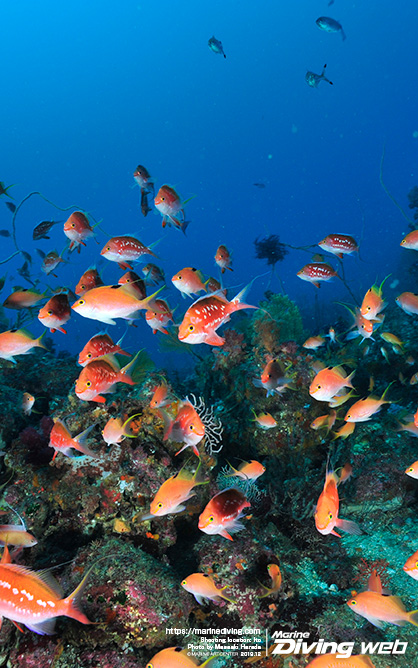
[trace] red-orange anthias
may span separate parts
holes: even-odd
[[[77,248],[80,253],[81,246],[86,246],[85,240],[94,236],[94,231],[86,215],[80,211],[76,211],[72,213],[64,224],[64,233],[70,241],[69,249]]]

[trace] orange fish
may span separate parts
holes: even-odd
[[[165,411],[161,411],[165,425],[164,441],[168,439],[185,444],[176,454],[177,455],[190,446],[196,456],[200,457],[200,454],[196,446],[201,442],[205,435],[205,427],[196,410],[190,402],[186,400],[180,403],[178,412],[174,421]]]
[[[235,601],[227,597],[222,592],[229,587],[227,585],[218,589],[213,579],[210,575],[201,573],[193,573],[186,578],[181,582],[181,586],[195,597],[197,603],[204,604],[206,599],[217,602],[223,599],[231,603],[235,603]]]
[[[408,558],[403,567],[403,570],[411,577],[416,580],[418,580],[418,550],[413,555]]]
[[[25,523],[17,511],[10,507],[10,508],[19,518],[21,523],[18,525],[0,525],[0,545],[4,546],[11,545],[24,548],[34,546],[38,542],[34,536],[27,531]]]
[[[135,366],[140,353],[138,353],[125,367],[120,368],[115,358],[110,355],[92,361],[83,368],[76,382],[75,391],[78,398],[85,401],[93,401],[99,403],[105,403],[106,399],[101,394],[110,393],[114,391],[116,383],[120,382],[131,385],[135,385],[135,382],[131,379],[130,373]]]
[[[321,241],[318,244],[319,247],[341,258],[347,254],[351,254],[359,250],[357,243],[351,235],[339,234],[329,234]]]
[[[103,282],[96,268],[92,267],[85,271],[79,280],[75,289],[75,294],[78,296],[83,296],[87,291],[92,289],[103,285]]]
[[[159,190],[154,200],[155,206],[162,216],[162,226],[164,227],[168,224],[180,229],[185,233],[190,221],[185,221],[184,206],[186,202],[182,203],[180,197],[174,188],[164,184]]]
[[[342,366],[337,366],[332,368],[330,367],[323,369],[317,373],[310,385],[309,394],[318,401],[330,401],[345,387],[353,388],[351,381],[356,371],[353,371],[348,377]]]
[[[24,289],[22,290],[16,290],[10,295],[7,298],[3,303],[4,307],[16,310],[20,310],[25,308],[29,308],[35,305],[44,298],[46,293],[40,294],[31,289]]]
[[[184,467],[176,474],[167,479],[160,487],[150,505],[150,513],[142,516],[140,520],[145,520],[163,516],[170,514],[175,514],[183,511],[186,507],[184,503],[194,496],[193,488],[197,486],[206,483],[202,480],[200,470],[200,460],[194,475]]]
[[[411,292],[404,292],[396,298],[396,302],[400,308],[401,308],[409,315],[414,315],[418,314],[418,295]]]
[[[310,337],[302,344],[304,348],[312,350],[316,350],[317,349],[325,344],[325,340],[324,337],[320,336],[313,336],[315,337]]]
[[[418,230],[413,230],[405,236],[403,240],[400,242],[400,246],[407,249],[418,250]]]
[[[78,363],[83,367],[95,359],[111,354],[117,354],[131,357],[133,355],[121,349],[121,344],[124,337],[122,336],[120,340],[116,343],[114,343],[111,337],[105,332],[100,332],[92,337],[85,345],[79,354]]]
[[[254,421],[264,430],[267,430],[276,427],[278,423],[277,422],[270,413],[261,413],[258,416],[252,408],[253,413],[255,417]]]
[[[361,315],[368,320],[374,320],[387,305],[382,298],[382,289],[384,284],[388,277],[386,277],[379,286],[374,285],[367,291],[360,308]]]
[[[405,473],[409,476],[415,479],[418,479],[418,461],[415,462],[405,470]]]
[[[94,236],[94,231],[86,215],[80,211],[74,211],[64,223],[64,233],[70,241],[69,249],[77,248],[79,253],[81,249],[81,245],[86,246],[85,240]]]
[[[328,263],[322,262],[315,262],[306,264],[297,274],[301,279],[311,283],[319,289],[321,282],[326,282],[339,275],[337,273]]]
[[[243,510],[251,505],[241,490],[231,487],[216,494],[209,502],[199,517],[198,528],[206,534],[213,535],[218,534],[232,541],[233,539],[230,534],[237,532],[243,529],[244,525],[239,521],[243,515]]]
[[[42,253],[43,261],[41,266],[41,270],[48,276],[51,272],[53,276],[57,276],[52,273],[59,263],[64,263],[64,261],[60,255],[55,250],[50,252],[44,256]]]
[[[128,271],[118,280],[118,284],[123,285],[130,285],[135,292],[137,296],[137,298],[142,300],[146,298],[146,288],[144,280],[139,277],[134,271]]]
[[[264,474],[266,469],[261,463],[255,460],[250,460],[249,462],[243,461],[237,469],[230,464],[229,463],[232,473],[227,474],[227,477],[238,477],[243,480],[250,481],[254,481]]]
[[[189,656],[190,651],[186,649],[183,650],[181,647],[172,647],[159,651],[146,666],[146,668],[211,668],[216,665],[217,657],[211,657],[203,662],[202,664],[198,664],[197,660],[193,656]]]
[[[34,347],[39,347],[47,350],[46,346],[42,343],[42,339],[46,332],[45,332],[35,340],[30,333],[22,328],[17,330],[9,330],[0,333],[0,359],[4,359],[16,363],[15,356],[28,354]]]
[[[109,286],[101,286],[90,290],[80,299],[72,305],[72,309],[82,316],[90,319],[97,320],[106,324],[116,324],[114,318],[120,318],[130,320],[137,318],[139,310],[149,308],[149,304],[163,288],[161,288],[152,295],[142,300],[138,299],[135,291],[129,284],[119,285]]]
[[[414,421],[414,416],[412,415],[408,415],[403,418],[407,422],[400,422],[399,425],[399,431],[405,431],[409,433],[414,436],[418,436],[418,428],[415,426]]]
[[[154,257],[159,257],[148,247],[147,247],[140,241],[134,237],[126,235],[111,238],[105,245],[101,251],[101,255],[110,261],[117,262],[119,267],[124,270],[128,269],[132,269],[131,263],[140,259],[143,255],[148,254]]]
[[[375,668],[375,665],[368,655],[353,655],[348,658],[342,658],[341,655],[333,654],[326,654],[315,657],[305,668]]]
[[[335,422],[337,413],[334,409],[328,414],[318,417],[309,425],[312,429],[316,430],[326,428],[328,433],[333,426]]]
[[[253,308],[258,308],[247,304],[242,301],[247,291],[249,286],[247,286],[230,301],[221,293],[213,293],[207,296],[205,295],[194,302],[185,313],[183,320],[179,327],[178,336],[179,340],[191,344],[205,343],[214,346],[221,346],[226,341],[215,332],[222,325],[229,321],[232,314],[240,309]]]
[[[186,295],[192,298],[192,296],[202,291],[208,292],[207,291],[206,283],[204,283],[202,273],[197,269],[190,267],[186,267],[172,277],[172,283],[181,293],[184,299]]]
[[[151,328],[154,334],[155,334],[159,331],[165,334],[169,333],[165,327],[167,326],[169,322],[173,322],[173,313],[165,300],[160,299],[156,299],[153,303],[158,309],[158,311],[152,310],[152,304],[150,305],[150,309],[145,312],[145,319],[147,323]]]
[[[102,431],[103,440],[109,445],[120,444],[126,437],[130,438],[134,437],[129,425],[139,416],[136,414],[124,421],[121,417],[114,418],[110,417]]]
[[[151,409],[156,409],[161,408],[174,402],[176,399],[169,396],[169,388],[165,383],[161,383],[161,384],[153,388],[153,395],[151,398],[149,405]]]
[[[340,473],[339,475],[339,479],[338,484],[344,483],[350,479],[352,477],[353,473],[352,467],[350,463],[346,463],[342,468]]]
[[[268,573],[271,579],[271,587],[265,587],[261,582],[260,584],[266,592],[262,595],[258,597],[263,598],[272,596],[276,596],[281,587],[282,583],[282,577],[280,569],[278,565],[274,563],[268,565],[267,568]]]
[[[91,624],[89,620],[80,608],[80,600],[86,584],[87,579],[93,567],[89,569],[80,583],[68,597],[62,598],[61,590],[59,586],[49,573],[46,579],[44,571],[37,572],[31,570],[26,566],[22,566],[10,563],[10,558],[6,546],[0,565],[0,580],[2,584],[0,598],[0,616],[10,620],[17,624],[23,624],[30,630],[42,635],[49,635],[54,633],[55,622],[57,617],[64,616],[74,619],[84,624]]]
[[[394,624],[399,626],[410,623],[418,627],[418,610],[407,612],[400,598],[396,596],[392,596],[384,595],[376,591],[365,591],[355,595],[346,604],[357,614],[367,619],[370,623],[379,628],[383,628],[383,622]]]
[[[58,293],[60,294],[53,295],[39,311],[38,318],[45,327],[49,328],[51,333],[53,333],[57,330],[65,334],[68,332],[62,327],[71,317],[71,308],[69,302],[67,293]]]
[[[233,271],[231,266],[231,256],[226,246],[224,245],[220,245],[217,250],[215,256],[214,255],[215,263],[220,267],[222,275],[227,269]]]
[[[347,307],[354,319],[354,323],[351,328],[355,330],[347,334],[346,340],[350,340],[358,336],[362,336],[362,342],[366,339],[370,338],[374,340],[372,337],[374,329],[374,326],[380,324],[380,320],[369,320],[364,317],[361,313],[359,308],[356,308],[354,313],[351,309]]]
[[[338,482],[338,477],[334,471],[327,471],[324,487],[318,500],[315,515],[315,522],[317,530],[324,535],[331,534],[338,537],[342,537],[335,531],[335,527],[350,534],[359,535],[363,533],[359,526],[354,522],[340,519],[338,516],[339,510],[339,497],[337,488]]]
[[[387,386],[380,399],[372,395],[368,397],[359,400],[353,404],[347,412],[344,418],[344,422],[362,422],[369,421],[374,414],[378,413],[384,404],[393,403],[385,400],[385,396],[393,382]]]
[[[25,392],[22,397],[22,412],[26,415],[31,415],[33,405],[34,405],[35,401],[35,397],[29,393]]]
[[[54,461],[58,453],[62,453],[66,456],[71,457],[75,456],[71,452],[72,449],[77,450],[83,454],[92,457],[97,457],[98,455],[85,446],[84,443],[95,426],[95,424],[91,426],[73,438],[65,424],[61,420],[57,419],[54,424],[50,433],[50,437],[49,446],[55,449],[53,460]]]
[[[334,440],[338,438],[342,438],[344,440],[347,438],[354,432],[355,428],[355,423],[345,423],[344,425],[337,430],[334,434]]]
[[[267,363],[263,370],[259,379],[257,378],[253,379],[253,384],[258,387],[261,387],[267,390],[267,397],[272,396],[275,394],[281,394],[291,382],[293,379],[285,377],[285,371],[279,360],[273,359]]]

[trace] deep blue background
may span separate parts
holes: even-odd
[[[0,30],[0,60],[2,67],[0,118],[1,181],[18,184],[10,192],[18,201],[32,190],[39,190],[62,207],[74,204],[92,213],[109,234],[136,233],[146,245],[163,237],[157,249],[168,278],[184,266],[197,266],[207,275],[218,275],[213,259],[217,246],[224,242],[233,253],[234,272],[225,278],[237,289],[265,270],[265,264],[254,258],[254,237],[277,232],[282,241],[295,245],[313,244],[332,231],[353,234],[361,243],[361,259],[345,258],[346,275],[359,298],[373,282],[391,272],[402,281],[389,297],[418,286],[400,270],[412,252],[398,248],[408,225],[379,184],[379,162],[386,143],[385,182],[407,212],[407,192],[417,181],[418,88],[416,84],[416,1],[352,2],[336,0],[332,6],[311,0],[166,1],[113,3],[108,0],[66,3],[25,1],[3,3]],[[191,223],[186,236],[170,227],[163,232],[159,213],[143,218],[139,210],[139,193],[131,176],[138,162],[148,167],[157,185],[173,184],[184,199],[196,195],[186,208]],[[62,250],[66,242],[60,224],[53,228],[51,241],[31,242],[32,228],[42,220],[66,218],[40,201],[30,201],[18,216],[18,243],[27,250]],[[311,308],[316,289],[296,277],[296,273],[311,257],[306,253],[293,251],[278,268],[289,296],[299,304],[312,328]],[[47,283],[74,287],[83,271],[96,260],[106,237],[98,231],[99,247],[93,240]],[[76,352],[99,327],[75,314],[68,325],[68,335],[54,334],[57,344]],[[335,318],[334,299],[351,300],[342,286],[336,281],[317,292],[330,322]],[[144,345],[155,350],[155,342],[148,327],[141,321],[137,330],[129,332],[127,344],[131,349]],[[341,21],[348,38],[319,31],[314,21],[321,15],[328,15]],[[325,62],[334,87],[323,82],[317,90],[309,88],[304,79],[307,69],[320,73]],[[4,296],[23,281],[15,272],[22,260],[3,265],[9,279]],[[172,287],[162,295],[176,308],[177,321],[187,306]],[[269,282],[266,276],[255,283],[248,300],[257,304]],[[206,43],[212,35],[222,40],[227,58],[212,53]],[[105,283],[116,282],[120,274],[117,267],[103,261]],[[10,212],[0,206],[0,229],[10,225]],[[2,258],[14,250],[11,240],[0,238]],[[29,329],[39,334],[43,327],[36,321]],[[111,330],[115,338],[126,329],[123,325]],[[254,187],[253,182],[265,182],[265,190]],[[154,354],[157,364],[168,359]]]

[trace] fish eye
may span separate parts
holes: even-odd
[[[356,599],[355,601],[354,599],[350,601],[349,604],[353,606],[357,605]]]
[[[418,560],[415,564],[415,567],[418,568]]]
[[[350,419],[351,418],[351,414],[348,414],[347,417],[347,419]]]
[[[86,387],[90,388],[92,383],[90,382],[92,381],[87,381],[86,383]]]
[[[369,312],[371,308],[371,307],[369,305],[366,307]]]
[[[161,197],[161,201],[165,201],[165,197]]]
[[[47,314],[50,316],[54,315],[53,314],[53,311],[52,310],[48,310]]]
[[[86,286],[83,284],[79,287],[82,287],[80,288],[84,290]]]
[[[186,579],[182,581],[181,584],[183,586],[185,586],[187,584],[187,580]]]
[[[148,663],[150,664],[147,664],[146,668],[153,668],[153,664],[152,663]]]
[[[408,473],[412,473],[413,472],[413,468],[412,467],[407,470]]]
[[[317,385],[317,389],[320,390],[321,389],[321,385]]]
[[[71,226],[73,229],[75,227],[75,223],[72,223]]]
[[[107,245],[106,250],[109,251],[111,250],[109,245],[108,247]]]
[[[191,332],[195,331],[194,330],[194,325],[189,325],[188,330]]]
[[[214,521],[214,517],[213,515],[208,518],[208,522],[210,523]]]
[[[157,505],[157,509],[161,509],[163,506],[163,505],[160,501]]]
[[[332,520],[333,518],[333,514],[331,513],[330,512],[328,516],[329,520]]]
[[[182,276],[181,278],[181,275],[178,275],[177,279],[180,280],[181,280]]]
[[[91,358],[92,356],[91,352],[90,354],[89,352],[86,356],[87,358]]]
[[[194,430],[194,426],[192,423],[189,427],[190,430]]]
[[[85,301],[83,300],[79,300],[78,305],[81,306],[85,304]]]

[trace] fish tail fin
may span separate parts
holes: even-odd
[[[158,313],[158,309],[154,304],[153,306],[152,302],[155,298],[155,297],[167,286],[163,285],[155,292],[152,295],[148,296],[142,300],[138,300],[140,305],[139,306],[140,309],[152,310],[156,310]]]
[[[46,329],[36,340],[36,346],[42,348],[46,350],[49,350],[42,340],[45,335],[46,335],[47,331]]]
[[[180,230],[181,229],[184,235],[185,234],[186,234],[187,227],[188,227],[191,221],[189,220],[185,220],[179,223]]]
[[[354,389],[354,388],[351,381],[355,374],[356,370],[353,370],[346,379],[346,386],[351,388]]]
[[[130,425],[135,421],[135,419],[142,416],[142,413],[138,413],[131,416],[123,423],[122,427],[122,431],[124,436],[130,438],[136,438],[137,434],[132,429]]]
[[[225,585],[225,586],[218,590],[220,597],[225,600],[236,605],[237,601],[226,596],[222,593],[220,593],[221,592],[225,591],[224,590],[229,588],[229,585]]]
[[[119,377],[120,382],[123,382],[130,385],[136,384],[142,381],[149,372],[153,370],[154,364],[145,349],[141,349],[131,361],[120,370]]]
[[[91,450],[85,445],[85,441],[86,441],[90,433],[96,425],[95,423],[79,434],[73,440],[77,443],[77,447],[75,446],[77,450],[86,455],[97,458],[98,454]]]
[[[88,570],[86,574],[73,592],[67,597],[61,600],[61,606],[62,611],[61,614],[76,620],[84,624],[90,624],[92,623],[81,609],[81,599],[87,583],[87,580],[94,566],[93,564]]]
[[[408,621],[412,624],[416,626],[418,626],[418,610],[413,610],[415,611],[410,611],[408,614]]]
[[[385,398],[387,394],[389,389],[395,382],[396,381],[391,381],[393,382],[390,382],[384,391],[381,397],[381,401],[385,401]],[[386,402],[389,403],[393,403],[391,402]]]

